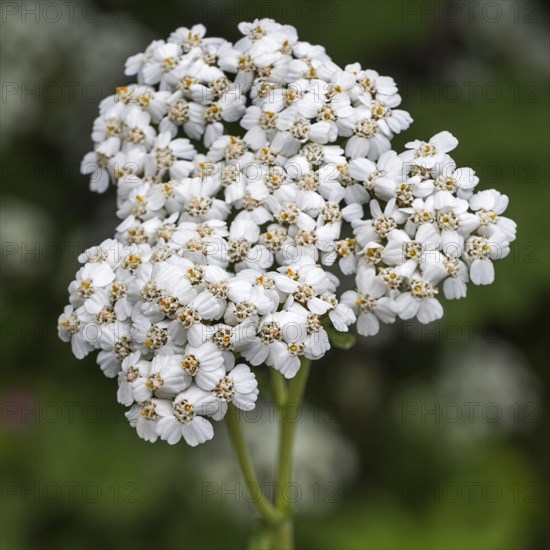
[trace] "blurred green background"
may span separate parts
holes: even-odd
[[[124,59],[178,27],[203,22],[211,34],[237,40],[237,22],[267,16],[296,25],[302,40],[323,44],[339,65],[355,62],[395,77],[415,124],[393,142],[398,151],[408,139],[426,138],[446,128],[461,140],[455,156],[459,165],[474,166],[481,178],[480,188],[495,187],[510,196],[509,215],[518,222],[518,238],[509,257],[497,265],[497,282],[489,288],[470,287],[467,300],[445,304],[445,319],[427,328],[410,323],[386,327],[378,337],[360,341],[351,352],[330,352],[313,370],[300,425],[296,482],[297,546],[304,549],[548,549],[549,394],[548,367],[549,198],[548,7],[541,2],[297,1],[182,1],[174,2],[3,2],[1,42],[2,93],[1,136],[2,325],[1,548],[6,549],[160,548],[165,549],[243,548],[256,521],[247,488],[242,485],[221,423],[213,441],[199,449],[141,442],[127,424],[116,402],[116,383],[103,377],[91,356],[79,363],[56,337],[56,320],[67,299],[66,288],[77,268],[76,256],[81,250],[110,236],[116,224],[113,192],[93,196],[78,169],[80,159],[91,147],[90,132],[100,99],[122,83]],[[245,427],[264,480],[272,479],[275,427],[268,402]]]

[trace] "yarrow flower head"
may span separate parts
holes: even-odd
[[[459,168],[450,155],[459,142],[446,130],[426,140],[410,141],[402,154],[391,150],[391,139],[411,125],[411,115],[398,108],[401,101],[394,79],[354,64],[338,67],[322,47],[299,41],[295,28],[264,19],[238,25],[243,37],[235,43],[207,36],[205,27],[181,28],[127,60],[126,72],[136,83],[117,87],[115,94],[103,100],[92,132],[93,150],[83,158],[81,173],[91,175],[91,190],[102,192],[115,185],[120,223],[114,237],[80,255],[81,266],[69,288],[69,302],[58,322],[59,337],[70,344],[78,359],[97,349],[97,360],[104,374],[118,381],[118,401],[128,408],[127,418],[143,440],[197,445],[213,438],[213,423],[225,417],[229,403],[242,410],[253,409],[259,394],[254,370],[271,367],[291,379],[301,369],[301,358],[320,359],[331,347],[330,333],[347,332],[356,323],[359,334],[370,337],[397,318],[429,323],[443,316],[441,300],[465,298],[468,284],[484,285],[494,282],[494,261],[507,256],[516,232],[515,223],[504,215],[509,199],[495,190],[476,191],[479,180],[471,168]],[[355,290],[339,291],[341,280],[348,276]]]

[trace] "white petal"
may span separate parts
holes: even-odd
[[[494,273],[494,266],[490,260],[485,260],[477,259],[472,263],[470,272],[470,276],[473,284],[480,285],[487,285],[493,283],[495,274]]]

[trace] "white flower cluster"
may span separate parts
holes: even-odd
[[[59,319],[59,333],[79,359],[97,348],[99,365],[107,376],[119,378],[118,401],[131,407],[127,415],[141,437],[196,445],[213,437],[210,419],[221,420],[229,402],[246,411],[254,407],[258,394],[256,379],[249,367],[266,364],[291,379],[298,371],[301,356],[318,360],[330,348],[329,331],[346,332],[355,321],[359,333],[368,337],[398,317],[426,323],[442,317],[442,308],[436,297],[438,283],[449,300],[465,297],[467,281],[482,285],[493,281],[492,261],[506,255],[515,236],[515,223],[502,215],[509,199],[494,190],[474,192],[478,179],[470,168],[458,168],[448,153],[458,144],[449,132],[440,132],[428,142],[413,141],[401,155],[391,150],[390,139],[413,122],[408,113],[396,108],[401,102],[394,80],[354,64],[340,69],[320,46],[298,41],[296,30],[268,19],[238,25],[244,37],[234,44],[219,38],[205,38],[205,27],[182,28],[127,60],[126,75],[135,75],[137,84],[124,86],[102,102],[93,130],[94,151],[84,156],[82,172],[91,176],[91,190],[105,192],[110,182],[116,185],[119,224],[115,238],[85,252],[80,259],[83,264],[69,288],[71,302]],[[344,275],[356,274],[356,290],[337,295],[340,271]]]

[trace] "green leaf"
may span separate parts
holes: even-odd
[[[347,350],[351,349],[355,345],[356,341],[356,336],[348,332],[340,332],[332,327],[328,327],[326,328],[329,338],[329,340],[332,346],[338,349]]]

